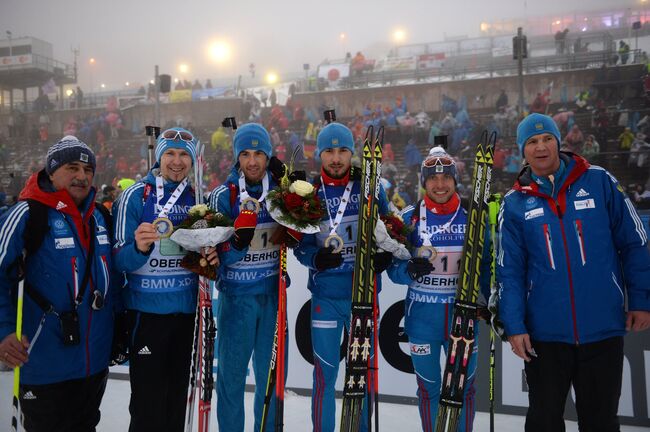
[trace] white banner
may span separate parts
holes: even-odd
[[[26,55],[8,56],[0,57],[0,67],[5,66],[11,66],[20,65],[31,64],[33,59],[31,54],[24,54]]]

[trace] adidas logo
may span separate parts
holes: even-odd
[[[34,400],[38,398],[33,394],[33,393],[31,390],[29,391],[23,395],[23,400]]]
[[[64,203],[60,201],[59,201],[56,206],[56,210],[59,210],[64,208],[68,206]]]
[[[576,197],[584,197],[589,196],[589,193],[585,191],[585,190],[581,188],[578,192],[577,191]]]
[[[139,350],[138,353],[140,355],[150,355],[152,354],[148,347],[146,346],[145,346]]]

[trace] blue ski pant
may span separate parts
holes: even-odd
[[[434,432],[436,423],[441,387],[441,380],[444,369],[449,341],[448,337],[453,315],[453,304],[436,303],[432,304],[417,302],[407,299],[405,314],[405,327],[409,340],[410,353],[416,376],[417,386],[417,393],[422,428],[423,432]],[[475,405],[474,400],[475,394],[474,383],[478,351],[478,321],[475,326],[475,341],[468,365],[468,376],[464,391],[464,401],[458,425],[458,432],[471,432],[475,413]],[[440,356],[443,351],[446,356]]]
[[[220,292],[216,302],[217,312],[217,351],[218,361],[216,389],[217,393],[216,409],[219,431],[243,432],[245,421],[244,395],[249,363],[252,355],[253,361],[253,371],[256,385],[254,400],[255,432],[260,430],[265,395],[272,350],[278,303],[277,295],[262,294],[235,296]],[[273,391],[266,423],[266,431],[274,430],[275,409],[276,397]]]
[[[330,299],[313,295],[311,306],[311,332],[314,361],[312,396],[312,423],[314,432],[332,432],[336,429],[335,422],[336,417],[335,394],[335,384],[337,379],[341,357],[341,351],[342,335],[344,330],[349,333],[351,310],[351,300],[343,299]],[[366,395],[361,416],[360,432],[368,431],[368,411],[369,399]],[[375,351],[371,350],[371,362]]]

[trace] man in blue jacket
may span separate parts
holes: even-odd
[[[546,115],[533,114],[521,121],[517,131],[517,143],[528,165],[521,172],[512,190],[505,196],[499,215],[501,246],[497,261],[497,273],[500,299],[499,310],[513,352],[524,360],[529,393],[529,406],[525,431],[564,431],[563,410],[570,385],[575,389],[579,426],[580,430],[619,431],[617,411],[621,388],[623,361],[623,337],[627,331],[640,331],[650,327],[650,254],[646,232],[632,204],[615,178],[603,168],[591,165],[580,156],[559,151],[560,133],[554,121]]]
[[[73,136],[66,136],[48,150],[46,168],[31,176],[20,196],[20,202],[5,213],[0,221],[0,350],[0,361],[11,367],[21,367],[20,403],[24,418],[24,428],[31,432],[59,430],[94,431],[100,419],[99,408],[106,384],[113,332],[114,308],[118,308],[116,283],[111,276],[111,247],[108,223],[95,205],[95,189],[92,185],[95,168],[95,156],[90,148]],[[16,318],[15,289],[19,273],[23,273],[25,288],[22,321],[23,337],[20,343],[15,336]],[[37,224],[38,214],[43,218]]]
[[[195,203],[194,191],[189,184],[189,172],[196,161],[194,136],[183,128],[173,128],[161,132],[155,150],[156,164],[144,179],[127,188],[120,196],[113,209],[115,232],[114,256],[116,270],[125,273],[127,282],[123,292],[129,335],[131,398],[129,408],[131,416],[130,431],[183,431],[184,424],[196,311],[198,279],[197,275],[181,267],[180,263],[185,252],[168,238],[172,230],[186,218],[189,210]],[[208,250],[208,259],[213,265],[218,262],[213,248]]]
[[[447,351],[454,310],[454,302],[459,280],[460,266],[467,222],[467,212],[462,206],[457,192],[458,176],[454,159],[441,147],[433,147],[421,166],[421,184],[427,194],[414,206],[407,206],[402,213],[403,221],[414,228],[408,239],[414,247],[413,260],[396,261],[388,270],[389,277],[396,283],[408,285],[405,306],[405,330],[409,338],[410,354],[415,371],[418,389],[419,408],[423,431],[435,429],[441,386],[441,372],[440,357],[441,349]],[[475,391],[474,384],[478,343],[475,344],[469,359],[467,382],[464,388],[464,401],[458,431],[471,431],[475,412],[474,399]],[[487,253],[482,263],[481,279],[484,296],[489,297],[489,261]],[[476,322],[475,331],[479,328]]]
[[[339,123],[331,123],[322,129],[317,138],[317,152],[322,162],[320,178],[315,182],[320,200],[326,204],[326,214],[322,220],[320,233],[305,235],[295,251],[296,258],[309,269],[308,289],[312,292],[311,307],[311,331],[314,359],[312,399],[312,420],[314,431],[333,432],[335,425],[335,386],[340,360],[340,345],[342,330],[349,331],[353,275],[355,260],[360,193],[360,170],[352,168],[351,161],[354,150],[354,142],[351,130]],[[385,252],[375,254],[375,269],[379,284],[380,274],[392,261],[392,254]],[[382,187],[379,198],[379,214],[388,213],[388,201]],[[367,397],[364,406],[361,430],[367,430]]]
[[[260,431],[266,386],[272,350],[278,303],[279,259],[280,246],[270,241],[278,226],[269,214],[265,198],[268,192],[273,189],[284,172],[284,165],[272,155],[272,146],[269,134],[260,124],[248,123],[237,129],[233,139],[235,164],[226,182],[210,193],[209,206],[234,220],[235,234],[230,240],[219,245],[218,250],[221,265],[216,287],[220,291],[217,303],[217,326],[218,330],[217,351],[218,360],[217,379],[217,417],[220,430],[236,432],[244,430],[244,394],[249,362],[252,354],[256,386],[254,406],[255,431]],[[275,396],[273,392],[266,421],[268,431],[274,426]]]

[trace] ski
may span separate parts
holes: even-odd
[[[271,399],[274,392],[276,396],[275,417],[275,432],[283,432],[284,396],[285,372],[285,352],[287,327],[286,322],[286,293],[287,271],[287,247],[283,243],[280,249],[280,262],[278,292],[278,309],[273,342],[262,415],[260,426],[260,432],[265,432],[268,419],[268,414],[270,409]]]
[[[204,276],[199,276],[198,287],[197,313],[195,323],[194,344],[190,374],[190,385],[186,413],[185,432],[191,432],[194,413],[195,400],[197,389],[199,394],[198,403],[198,432],[208,432],[210,423],[211,403],[214,386],[213,364],[214,354],[214,346],[216,335],[216,326],[213,314],[211,286],[208,279]],[[204,147],[199,141],[196,146],[197,159],[195,169],[195,200],[197,205],[203,203],[203,187],[202,183],[203,173],[203,157]]]
[[[346,362],[346,371],[344,383],[341,428],[341,432],[355,432],[359,430],[364,399],[367,393],[368,369],[371,353],[373,330],[373,308],[375,285],[375,275],[373,261],[375,250],[374,230],[378,216],[382,152],[383,128],[380,128],[375,139],[373,135],[373,127],[369,125],[363,145],[361,191],[355,264],[352,291],[351,315]]]
[[[488,201],[490,192],[494,147],[496,140],[495,131],[489,138],[486,130],[478,145],[474,164],[472,198],[469,205],[468,220],[461,261],[460,283],[457,289],[448,347],[446,364],[442,379],[442,385],[436,427],[436,432],[456,432],[464,400],[464,392],[468,377],[468,367],[475,343],[476,326],[478,325],[477,312],[477,300],[479,293],[480,268],[488,218]]]

